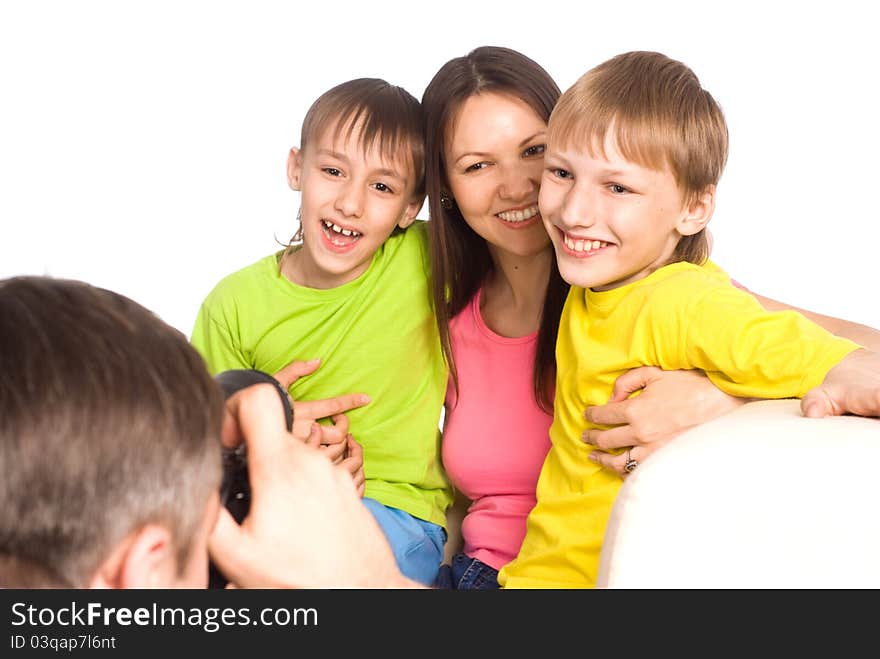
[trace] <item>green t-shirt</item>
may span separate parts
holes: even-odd
[[[448,378],[430,302],[426,222],[418,221],[406,230],[394,234],[377,250],[367,271],[357,279],[333,289],[321,290],[298,286],[279,273],[280,251],[224,278],[203,301],[190,340],[205,359],[212,374],[235,368],[254,368],[273,374],[294,360],[321,359],[321,366],[314,374],[300,378],[289,389],[294,400],[312,400],[361,391],[371,396],[371,404],[348,412],[351,433],[364,449],[365,496],[433,523],[446,527],[446,510],[451,501],[451,488],[441,465],[439,421]]]

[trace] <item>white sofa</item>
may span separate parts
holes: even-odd
[[[880,420],[848,416],[810,420],[800,415],[799,400],[778,400],[750,403],[721,418],[691,430],[650,457],[625,482],[614,505],[603,546],[598,583],[603,588],[880,588]]]

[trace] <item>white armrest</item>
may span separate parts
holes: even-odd
[[[880,588],[880,420],[849,416],[818,419],[803,418],[797,399],[754,402],[690,431],[657,452],[637,468],[620,489],[606,531],[597,585],[605,588]]]

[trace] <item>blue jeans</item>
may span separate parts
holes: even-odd
[[[447,535],[443,527],[417,518],[402,510],[386,506],[373,499],[363,498],[363,503],[378,522],[392,549],[400,571],[406,576],[425,585],[431,586],[436,578],[442,558]]]
[[[458,553],[453,557],[451,565],[442,565],[434,584],[435,588],[462,590],[491,590],[500,588],[497,579],[498,571],[478,559],[472,558],[463,553]]]

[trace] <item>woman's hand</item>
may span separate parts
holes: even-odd
[[[618,378],[608,404],[587,407],[585,417],[591,423],[616,426],[607,430],[591,429],[583,432],[582,440],[598,448],[590,454],[590,459],[624,477],[628,475],[624,467],[630,459],[641,462],[684,431],[733,410],[748,401],[728,395],[715,387],[702,372],[696,370],[666,371],[651,366],[632,369]],[[630,447],[629,451],[614,453],[608,451]],[[640,390],[642,394],[629,398],[632,393]]]
[[[310,444],[318,446],[327,452],[328,457],[336,464],[340,464],[346,457],[348,449],[349,421],[344,412],[366,405],[372,400],[368,395],[361,393],[341,395],[333,398],[305,401],[291,400],[294,416],[292,435],[306,439],[307,437]],[[274,376],[285,390],[289,391],[290,386],[299,378],[315,372],[320,365],[320,359],[306,361],[294,361],[279,371]],[[332,424],[319,424],[316,435],[312,425],[317,419],[331,419]]]

